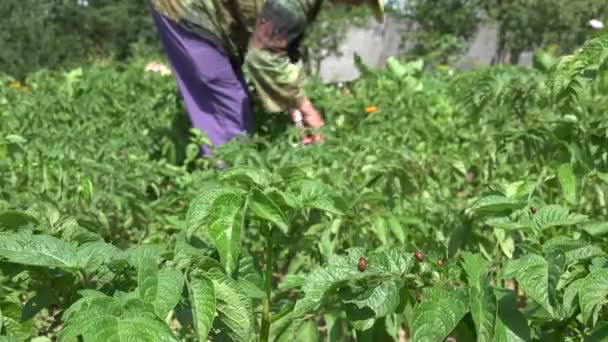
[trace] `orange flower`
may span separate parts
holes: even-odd
[[[375,106],[368,106],[365,111],[369,114],[374,113],[378,111],[378,108]]]

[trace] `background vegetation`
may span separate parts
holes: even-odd
[[[149,20],[142,7],[133,5],[133,17],[126,18],[118,3],[24,2],[22,7],[3,7],[29,18],[13,23],[13,32],[36,28],[19,41],[5,35],[16,51],[2,51],[21,69],[19,79],[0,72],[0,342],[107,341],[383,341],[440,342],[449,339],[484,342],[523,341],[600,342],[608,338],[608,95],[608,34],[605,30],[587,39],[586,14],[521,5],[544,15],[573,15],[568,24],[521,34],[540,19],[510,8],[515,3],[427,2],[402,7],[399,15],[419,20],[428,39],[447,37],[444,46],[422,38],[417,53],[429,59],[391,58],[381,70],[372,71],[360,65],[361,79],[340,87],[310,82],[308,92],[325,116],[324,144],[300,146],[296,129],[286,129],[286,116],[266,115],[256,103],[256,134],[219,147],[211,158],[198,158],[199,146],[205,142],[204,132],[191,131],[171,76],[146,70],[151,56],[158,56],[149,30],[128,37],[117,23]],[[559,47],[537,51],[532,68],[504,64],[463,72],[435,62],[453,53],[486,15],[503,23],[503,48],[512,51],[559,42]],[[363,10],[329,9],[321,18],[319,32],[335,31]],[[49,43],[48,60],[30,47],[41,42]],[[228,162],[229,169],[216,170],[217,161]],[[78,46],[83,48],[72,55],[64,52]],[[26,5],[36,5],[38,12],[28,12]]]
[[[95,59],[112,58],[120,61],[134,55],[158,50],[155,29],[152,24],[147,3],[143,1],[83,0],[5,0],[0,3],[0,47],[0,71],[21,79],[29,72],[45,68],[54,69],[82,64]],[[560,53],[570,52],[591,34],[586,22],[592,18],[605,19],[608,13],[608,5],[602,0],[532,0],[499,1],[493,0],[457,0],[439,1],[401,0],[387,2],[394,16],[414,21],[420,29],[416,35],[417,47],[413,52],[414,56],[438,57],[442,62],[450,55],[461,53],[466,42],[475,31],[478,23],[483,20],[492,20],[498,22],[501,28],[501,49],[496,53],[507,61],[516,62],[520,51],[555,45]],[[333,50],[347,26],[362,24],[369,13],[363,9],[350,9],[326,3],[319,20],[309,32],[307,56],[312,59],[323,58],[322,50]]]

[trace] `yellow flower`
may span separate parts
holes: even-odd
[[[22,89],[23,87],[23,85],[18,81],[14,81],[9,83],[9,87],[15,89]]]

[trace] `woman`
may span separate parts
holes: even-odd
[[[188,113],[194,127],[206,132],[213,146],[224,144],[235,137],[253,132],[253,117],[247,86],[244,79],[242,69],[255,86],[265,108],[269,112],[289,112],[300,128],[320,129],[325,122],[301,89],[305,78],[300,67],[295,64],[298,59],[298,46],[307,27],[315,18],[321,6],[322,0],[151,0],[153,16],[163,45],[173,69]],[[378,21],[383,21],[383,0],[331,0],[337,2],[352,5],[359,5],[367,3],[371,6]],[[320,135],[308,136],[302,131],[302,143],[309,144],[321,140]],[[204,153],[210,153],[205,147]]]

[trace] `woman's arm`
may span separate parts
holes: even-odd
[[[319,128],[323,126],[323,120],[303,91],[303,84],[306,78],[301,67],[292,63],[293,51],[295,51],[305,29],[308,24],[304,5],[301,1],[310,1],[308,0],[267,0],[257,20],[255,29],[251,38],[248,52],[245,61],[245,71],[253,82],[261,98],[265,109],[270,112],[290,112],[292,115],[294,110],[299,110],[302,116],[302,122],[306,127]]]

